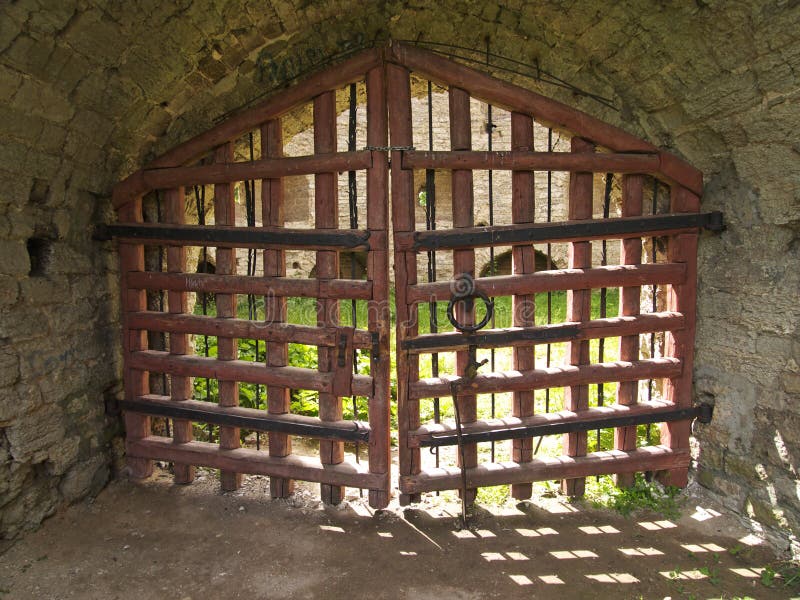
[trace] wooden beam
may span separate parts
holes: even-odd
[[[579,457],[537,458],[528,463],[489,463],[467,471],[468,486],[479,487],[550,480],[561,477],[574,479],[597,475],[642,471],[657,471],[687,468],[691,459],[688,451],[675,451],[663,446],[648,446],[629,452],[614,451],[598,452]],[[445,467],[414,475],[401,476],[399,482],[400,491],[407,494],[454,489],[460,487],[461,475],[457,468]]]
[[[349,486],[373,489],[384,489],[387,485],[387,476],[369,473],[364,466],[348,462],[332,465],[323,465],[311,458],[292,455],[285,457],[273,457],[257,450],[241,448],[230,450],[222,449],[213,444],[195,441],[179,445],[173,444],[171,439],[152,436],[138,440],[127,440],[126,451],[130,456],[150,460],[162,460],[180,462],[213,468],[228,472],[246,473],[286,479],[296,479],[322,483],[334,486]]]
[[[568,207],[569,220],[587,220],[592,218],[593,204],[593,175],[589,172],[571,172],[570,177]],[[567,291],[567,313],[566,317],[568,321],[587,321],[591,319],[591,289],[573,289]],[[588,409],[589,391],[587,384],[572,385],[564,390],[564,404],[566,409],[573,411],[580,411]],[[592,256],[591,241],[571,242],[569,249],[569,268],[586,269],[591,267]],[[565,435],[563,440],[564,454],[573,457],[586,455],[587,449],[587,432],[577,432]],[[590,361],[588,341],[576,341],[569,344],[569,359],[571,365],[588,365]],[[563,479],[562,488],[567,495],[578,497],[583,496],[585,483],[584,479]],[[576,154],[594,155],[594,145],[586,139],[575,137],[571,139],[571,151]]]
[[[373,297],[368,303],[368,327],[370,332],[377,337],[377,346],[370,354],[370,371],[374,384],[374,393],[369,402],[369,420],[372,433],[369,443],[369,471],[387,477],[387,487],[381,490],[369,490],[369,505],[375,509],[385,508],[389,504],[391,494],[388,481],[391,465],[391,454],[390,409],[391,403],[390,380],[391,376],[390,351],[390,293],[388,239],[388,188],[389,184],[388,159],[386,153],[376,153],[371,167],[367,171],[367,225],[372,237],[382,237],[382,244],[371,244],[367,264],[367,279],[373,282]],[[381,65],[368,71],[366,82],[367,96],[367,145],[375,147],[388,146],[388,125],[384,69]]]
[[[686,264],[687,275],[684,281],[671,287],[668,294],[667,305],[672,310],[679,310],[685,315],[687,324],[683,331],[667,333],[665,354],[679,357],[685,366],[683,372],[666,382],[665,397],[677,407],[691,407],[693,402],[693,367],[696,324],[697,264],[698,234],[679,234],[668,240],[667,257],[669,261]],[[691,432],[689,422],[663,424],[661,432],[661,443],[675,449],[688,449]],[[698,211],[700,202],[699,197],[684,189],[674,186],[671,190],[671,211]],[[663,474],[662,482],[669,485],[684,487],[688,482],[688,469],[680,467]]]
[[[323,328],[276,322],[261,323],[244,319],[221,319],[211,316],[169,313],[152,311],[130,313],[129,320],[129,328],[181,334],[191,334],[242,338],[260,340],[278,344],[293,343],[334,347],[336,343],[336,334],[340,328],[333,327]],[[370,348],[372,344],[370,331],[354,330],[354,347],[359,348]]]
[[[335,92],[328,91],[315,97],[313,103],[314,153],[336,152],[336,103]],[[319,229],[338,229],[338,181],[335,173],[320,173],[315,176],[315,226]],[[339,253],[328,251],[317,251],[316,256],[316,274],[318,279],[326,280],[338,278],[339,266]],[[331,390],[319,393],[319,416],[324,421],[340,420],[342,416],[342,400]],[[319,297],[317,301],[317,326],[337,325],[339,321],[339,302]],[[344,448],[342,443],[329,441],[320,441],[320,459],[324,465],[333,465],[341,463],[344,459]],[[337,367],[335,352],[331,348],[318,347],[319,371],[333,373]],[[344,499],[345,491],[343,487],[321,484],[321,497],[325,503],[337,505]]]
[[[336,279],[325,280],[270,277],[251,277],[247,276],[199,273],[195,274],[185,274],[135,271],[128,274],[128,284],[132,289],[157,290],[177,290],[206,293],[231,293],[265,295],[274,294],[284,296],[341,299],[370,299],[372,294],[372,283],[367,281]]]
[[[516,225],[524,224],[525,227],[533,223],[535,217],[534,172],[526,170],[513,170],[512,175],[512,222]],[[511,142],[512,152],[526,154],[533,150],[533,121],[530,116],[515,112],[511,116]],[[535,327],[535,294],[517,294],[512,297],[513,326],[523,328]],[[535,272],[535,249],[529,241],[527,245],[512,247],[512,266],[514,275],[523,275]],[[535,398],[533,389],[513,392],[512,416],[523,419],[534,415]],[[514,370],[525,371],[535,369],[535,350],[532,344],[514,346],[513,353]],[[515,463],[529,463],[533,458],[533,438],[512,440],[512,457]],[[519,500],[529,499],[532,493],[532,482],[512,484],[511,489],[512,497]]]
[[[169,189],[165,195],[165,221],[170,224],[181,225],[185,219],[185,192],[183,188]],[[170,392],[172,400],[181,403],[192,399],[192,383],[190,378],[174,375],[170,381]],[[167,271],[179,273],[186,271],[186,249],[182,247],[167,247]],[[178,319],[188,311],[187,294],[181,291],[169,291],[167,295],[169,313]],[[193,439],[191,422],[185,419],[173,419],[173,438],[176,443],[186,443]],[[175,332],[169,335],[169,352],[175,355],[187,355],[190,350],[190,343],[187,334]],[[194,466],[175,463],[174,468],[174,481],[178,484],[187,484],[194,480]],[[132,327],[129,319],[128,326]]]
[[[525,275],[500,276],[479,278],[475,280],[475,288],[491,297],[518,294],[528,294],[573,289],[590,289],[651,284],[677,284],[685,280],[687,269],[686,263],[660,263],[636,266],[624,265],[579,269],[566,269],[541,272]],[[449,300],[452,295],[452,281],[434,282],[409,286],[408,297],[411,302],[423,302]]]
[[[500,329],[484,329],[474,334],[463,334],[457,331],[432,334],[425,334],[404,342],[403,349],[413,353],[447,352],[462,349],[474,344],[483,349],[491,348],[512,347],[520,348],[538,344],[546,344],[623,336],[635,336],[645,333],[661,331],[673,331],[681,329],[685,326],[685,319],[680,313],[668,312],[660,312],[623,317],[613,317],[583,322],[569,322],[527,327],[515,327]]]
[[[469,383],[465,382],[463,386],[467,391],[475,394],[577,386],[615,381],[632,381],[653,378],[679,376],[682,372],[682,362],[674,358],[658,358],[635,361],[620,361],[607,363],[579,364],[519,371],[498,372],[479,375]],[[410,395],[414,399],[451,396],[450,385],[455,376],[441,376],[437,378],[422,379],[411,386]],[[569,409],[577,412],[585,408]]]
[[[130,285],[131,274],[144,271],[144,249],[142,245],[122,243],[119,247],[119,259],[120,271],[122,335],[123,347],[123,386],[126,399],[132,399],[138,396],[149,393],[149,375],[144,369],[138,369],[133,366],[131,360],[134,354],[147,348],[147,332],[131,329],[128,324],[128,314],[145,310],[147,306],[145,292]],[[133,413],[125,413],[124,418],[126,440],[137,440],[151,435],[151,425],[149,417]],[[133,478],[142,479],[150,476],[153,471],[153,461],[128,455],[125,460]],[[118,211],[119,218],[129,222],[139,223],[143,221],[142,204],[141,198],[136,198]]]
[[[292,157],[267,158],[251,161],[233,162],[233,158],[224,162],[216,162],[208,165],[160,168],[146,168],[136,172],[115,187],[112,204],[116,207],[121,206],[137,195],[142,195],[153,190],[195,185],[204,185],[239,182],[259,178],[274,178],[307,175],[325,172],[336,172],[365,169],[372,164],[372,152],[367,150],[351,152],[334,152]]]
[[[452,85],[449,89],[449,107],[451,151],[467,151],[471,149],[471,130],[470,97],[468,92]],[[474,227],[474,208],[473,175],[471,170],[455,169],[451,172],[453,230]],[[473,248],[460,248],[453,251],[453,275],[454,279],[464,276],[475,279],[475,253]],[[459,389],[457,401],[459,405],[461,422],[465,424],[473,422],[477,419],[477,397],[467,390]],[[475,325],[475,308],[473,302],[458,302],[455,307],[455,317],[458,322],[465,325]],[[463,454],[464,465],[469,469],[478,465],[477,444],[464,444],[457,457],[460,466]],[[456,352],[456,373],[464,374],[470,359],[468,351],[463,350]],[[478,490],[473,488],[466,491],[466,504],[473,503]]]
[[[410,73],[406,68],[387,63],[386,68],[390,140],[391,146],[406,147],[413,145],[413,135],[410,86]],[[395,247],[394,262],[396,297],[396,338],[398,342],[415,337],[418,333],[418,317],[417,306],[409,297],[410,288],[417,283],[417,271],[416,254],[410,251],[400,251]],[[398,351],[396,360],[398,428],[400,439],[404,439],[408,432],[420,426],[419,402],[409,396],[409,387],[419,379],[419,361],[417,356]],[[392,220],[393,234],[400,232],[413,232],[415,228],[415,202],[412,171],[399,169],[391,169]],[[414,475],[421,471],[421,459],[419,449],[412,449],[401,443],[398,450],[400,475]],[[417,495],[401,494],[399,501],[402,506],[418,501],[422,498]],[[391,164],[400,164],[403,154],[396,150],[391,152]]]
[[[279,176],[262,179],[261,199],[262,213],[262,229],[270,227],[283,229],[284,224],[285,190],[283,181]],[[279,118],[274,118],[261,125],[261,157],[270,160],[279,160],[283,158],[283,146],[282,123]],[[273,292],[264,296],[265,324],[270,331],[278,331],[285,327],[287,316],[287,305],[286,298]],[[274,418],[287,416],[290,410],[290,389],[285,386],[267,385],[267,412]],[[264,276],[282,278],[286,277],[286,246],[282,248],[265,249],[263,254],[264,268]],[[266,346],[266,366],[271,367],[283,367],[288,365],[288,347],[288,340],[269,340]],[[285,457],[292,454],[292,441],[288,434],[276,432],[269,435],[268,440],[269,455],[273,457]],[[270,493],[272,498],[286,498],[294,492],[294,480],[274,477],[270,481]],[[332,338],[335,344],[335,331]]]
[[[642,215],[643,191],[643,177],[639,175],[625,175],[622,180],[622,202],[621,211],[623,217],[636,217]],[[640,286],[623,287],[620,294],[619,314],[624,317],[639,315],[641,290]],[[641,265],[642,249],[642,240],[638,238],[621,240],[621,262],[625,264]],[[614,448],[623,451],[635,450],[637,443],[637,426],[618,428],[614,430]],[[619,349],[620,359],[628,361],[640,359],[639,335],[620,336]],[[617,392],[618,403],[627,406],[637,405],[638,399],[638,382],[619,382]],[[618,486],[625,487],[632,486],[634,479],[634,473],[618,474],[616,481]]]
[[[441,151],[407,151],[403,153],[402,168],[411,169],[528,170],[573,171],[627,173],[657,173],[660,163],[658,154],[654,153],[605,153],[594,156],[578,156],[564,152],[533,152],[532,146],[527,149],[514,148],[510,151],[472,151],[466,150],[445,152]],[[530,118],[521,113],[511,113]]]
[[[176,356],[162,351],[146,350],[132,353],[129,361],[134,369],[172,374],[189,377],[201,377],[229,381],[239,381],[331,393],[332,389],[332,374],[320,372],[316,370],[290,366],[282,367],[273,367],[251,361],[235,360],[218,360],[212,357],[190,356]],[[352,388],[357,395],[370,395],[372,388],[372,377],[363,375],[353,375]]]

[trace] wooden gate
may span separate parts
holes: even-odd
[[[113,199],[121,221],[108,232],[119,240],[123,301],[125,411],[127,460],[134,477],[148,476],[154,459],[174,462],[176,483],[189,483],[193,477],[192,464],[220,468],[223,490],[237,489],[241,473],[269,475],[273,498],[291,494],[294,479],[320,482],[322,499],[335,504],[343,500],[344,486],[368,489],[371,506],[384,507],[389,501],[389,317],[387,152],[337,148],[337,89],[357,83],[366,91],[368,147],[387,146],[384,71],[379,50],[358,55],[176,147],[116,186]],[[284,215],[285,177],[314,175],[314,229],[286,229]],[[361,228],[342,229],[339,214],[339,173],[366,171],[366,221]],[[311,103],[314,154],[284,157],[281,117],[291,110]],[[207,186],[214,192],[214,225],[184,225],[186,192]],[[260,186],[262,226],[241,225],[234,196],[237,181],[253,196]],[[316,252],[315,279],[286,278],[286,251],[299,249]],[[287,323],[287,298],[316,298],[316,326]],[[215,273],[186,273],[186,248],[216,247]],[[319,417],[290,415],[290,390],[309,390],[318,393]],[[365,281],[340,277],[339,258],[344,251],[354,260],[354,251],[367,252]],[[293,343],[318,346],[318,369],[292,366],[287,348]],[[164,190],[162,223],[143,223],[142,197],[155,190]],[[266,387],[266,410],[238,407],[242,383]],[[237,249],[263,249],[262,273],[237,273]],[[366,302],[366,322],[341,326],[341,300]],[[191,293],[214,295],[215,316],[188,314],[187,298]],[[219,383],[216,404],[192,398],[191,377]],[[319,439],[319,461],[292,454],[291,436]],[[260,141],[260,157],[234,161],[234,146],[253,132]],[[167,247],[165,272],[145,271],[145,245]],[[240,430],[268,433],[268,451],[240,447]],[[368,414],[344,421],[342,398],[367,398]],[[368,443],[368,466],[344,458],[344,442]],[[216,339],[217,356],[196,356],[188,335]],[[263,317],[242,314],[237,294],[263,298]],[[218,442],[193,441],[193,422],[219,426]],[[153,436],[150,415],[173,418],[172,436]],[[169,395],[149,394],[153,374],[169,374]],[[354,351],[367,349],[370,374],[354,374]],[[166,291],[166,309],[147,310],[147,292]],[[240,360],[238,339],[256,340],[255,360]],[[167,350],[148,349],[148,332],[167,332]],[[265,357],[258,353],[258,341],[264,341]]]
[[[119,242],[123,319],[126,450],[132,475],[148,476],[154,459],[174,462],[176,483],[191,482],[194,464],[220,469],[223,489],[237,489],[241,473],[268,474],[273,497],[287,497],[295,479],[319,482],[324,501],[338,504],[346,486],[368,489],[372,507],[386,507],[390,497],[390,369],[389,190],[391,186],[397,330],[397,401],[401,502],[414,501],[421,492],[459,488],[461,472],[455,467],[423,466],[420,448],[454,446],[461,436],[468,488],[511,483],[514,497],[529,497],[533,480],[563,479],[568,493],[581,494],[583,476],[616,472],[625,484],[635,471],[662,471],[678,486],[686,483],[690,420],[700,413],[691,400],[697,237],[700,228],[719,224],[719,215],[698,213],[702,174],[672,155],[581,112],[410,45],[394,43],[387,48],[365,51],[172,149],[114,187],[114,203],[120,222],[106,229]],[[513,296],[513,328],[419,333],[419,306],[437,313],[449,302],[454,321],[470,327],[475,321],[474,298]],[[435,151],[429,129],[427,152],[414,148],[421,139],[412,122],[412,97],[420,96],[420,81],[434,81],[449,96],[449,149]],[[474,225],[473,173],[511,171],[511,224]],[[510,112],[511,150],[472,151],[470,105],[473,98]],[[538,174],[569,173],[568,220],[536,223],[534,189]],[[314,228],[288,229],[284,217],[286,177],[314,175]],[[448,230],[417,231],[420,197],[413,174],[425,172],[427,229],[432,229],[436,171],[450,173],[452,224]],[[366,224],[346,228],[339,223],[338,174],[366,172]],[[352,134],[346,152],[337,149],[337,90],[350,85],[350,110],[366,96],[366,140],[360,151]],[[313,116],[313,155],[284,156],[282,116],[307,103]],[[621,181],[621,216],[593,218],[594,173]],[[476,277],[475,249],[512,247],[513,275]],[[567,290],[567,318],[561,323],[538,323],[533,311],[536,294]],[[513,348],[513,369],[461,377],[476,361],[478,351]],[[591,289],[621,288],[618,317],[591,318]],[[286,278],[287,250],[314,251],[316,262],[314,278]],[[569,268],[537,271],[536,247],[569,244]],[[513,392],[513,414],[478,420],[479,397]],[[316,298],[316,325],[287,323],[287,298]],[[214,195],[213,226],[197,208],[198,225],[185,224],[186,202],[207,188]],[[571,140],[570,152],[534,151],[534,129],[543,126]],[[453,276],[449,281],[418,281],[418,260],[450,259]],[[622,240],[619,265],[592,265],[592,240]],[[312,390],[318,394],[319,417],[290,414],[290,390]],[[455,351],[455,369],[420,378],[419,357]],[[513,440],[513,462],[479,461],[478,443]],[[667,214],[643,211],[644,187],[651,182],[670,189]],[[564,433],[564,456],[535,459],[533,438]],[[367,252],[366,279],[343,278],[338,267],[341,255]],[[534,413],[537,390],[565,389],[563,410]],[[587,430],[615,427],[614,448],[587,454]],[[567,343],[565,365],[536,365],[536,346]],[[318,347],[318,367],[293,366],[287,349],[294,343]],[[618,361],[591,360],[589,340],[618,338]],[[215,253],[215,272],[187,273],[187,251]],[[614,403],[590,408],[589,385],[617,382]],[[238,407],[242,385],[264,386],[266,409]],[[667,332],[663,355],[641,357],[639,335]],[[659,445],[637,447],[637,424],[664,422]],[[339,302],[366,302],[365,323],[342,324]],[[666,305],[640,315],[642,285],[666,292]],[[456,393],[463,428],[441,420],[439,400]],[[319,439],[319,460],[292,454],[293,436]],[[657,239],[668,247],[660,263],[642,264],[642,242]],[[260,188],[261,226],[255,226],[255,209],[248,203],[246,220],[234,197],[243,186],[252,201]],[[369,414],[343,420],[342,398],[366,397]],[[240,250],[261,251],[262,271],[236,272]],[[156,192],[162,207],[159,223],[144,222],[143,197]],[[664,398],[640,398],[638,381],[665,379]],[[241,430],[268,433],[268,450],[241,447]],[[344,442],[368,443],[368,465],[345,459]],[[217,384],[217,402],[203,402],[193,391],[193,379]],[[154,271],[145,268],[145,247],[166,247],[166,262]],[[234,149],[248,138],[260,140],[260,156],[235,160]],[[192,296],[213,297],[214,315],[189,311]],[[419,403],[435,398],[437,422],[422,424]],[[195,423],[218,428],[217,439],[194,440]],[[353,374],[358,349],[368,353],[369,374]],[[238,340],[256,340],[254,360],[241,359]],[[172,418],[172,429],[155,436],[151,416]],[[166,336],[163,350],[147,345],[154,333]],[[198,355],[189,336],[203,337],[206,351]],[[148,294],[161,292],[165,302],[148,308]],[[245,317],[237,299],[248,295],[251,309]],[[150,393],[154,375],[165,382],[160,393]],[[207,352],[210,337],[216,342],[216,356]],[[263,309],[252,310],[255,297],[263,298]],[[455,289],[467,283],[471,297]]]
[[[530,498],[532,481],[560,479],[567,494],[580,495],[587,475],[618,474],[618,483],[631,483],[635,471],[658,471],[673,485],[686,485],[691,419],[708,410],[692,406],[692,366],[695,325],[696,256],[698,229],[720,225],[721,215],[699,214],[702,174],[672,155],[586,114],[413,46],[395,43],[389,52],[387,74],[392,155],[391,165],[397,314],[397,358],[401,504],[416,501],[422,492],[460,488],[465,475],[468,502],[479,487],[511,483],[514,498]],[[446,92],[449,135],[442,151],[433,149],[434,130],[413,131],[412,98],[427,79]],[[535,223],[535,178],[561,171],[569,174],[567,221]],[[415,171],[425,170],[424,201],[438,198],[436,179],[449,172],[451,228],[438,227],[427,206],[427,231],[417,231]],[[511,171],[510,224],[495,225],[489,208],[489,224],[475,225],[476,208],[492,200],[492,172]],[[614,176],[621,182],[621,216],[594,219],[594,173],[606,174],[607,191]],[[503,276],[476,277],[476,248],[511,246],[513,274]],[[490,315],[475,316],[482,298],[488,306],[501,296],[512,296],[513,327],[476,330],[475,321],[491,322]],[[559,324],[535,322],[535,295],[566,290],[566,319]],[[621,288],[618,317],[591,318],[591,290]],[[502,372],[476,372],[478,351],[513,347],[513,368]],[[559,243],[568,244],[569,268],[538,271],[536,250]],[[668,213],[643,215],[644,181],[670,188]],[[440,399],[455,396],[462,430],[452,421],[421,424],[421,402],[433,402],[434,422],[441,413]],[[458,444],[465,469],[425,464],[420,448],[437,449]],[[592,240],[621,240],[619,265],[592,265]],[[510,112],[510,149],[492,150],[493,108]],[[438,315],[443,302],[461,331],[437,332],[442,320],[431,319],[427,333],[419,334],[420,307]],[[534,128],[570,139],[570,152],[534,151]],[[534,438],[564,433],[562,456],[534,459]],[[479,420],[479,403],[512,392],[511,414]],[[666,346],[661,357],[640,357],[639,335],[666,331]],[[607,362],[590,357],[590,340],[618,338],[619,361]],[[564,389],[564,409],[534,414],[537,391],[549,391]],[[668,298],[665,306],[640,315],[641,286],[659,286]],[[667,242],[666,263],[641,265],[643,239]],[[613,447],[587,453],[587,431],[615,427]],[[637,424],[664,422],[659,444],[637,447]],[[616,383],[612,402],[590,407],[590,384]],[[639,381],[665,379],[663,399],[638,397]],[[431,263],[443,254],[452,261],[452,279],[436,283]],[[510,462],[493,461],[495,441],[514,440]],[[488,197],[474,198],[474,170],[489,176]],[[557,343],[567,344],[564,365],[550,364],[550,347]],[[488,150],[472,151],[472,135],[485,127],[489,140]],[[487,117],[479,129],[471,115],[476,99],[486,103]],[[437,354],[455,351],[454,369],[445,375]],[[418,263],[428,254],[428,282],[418,282]],[[535,349],[548,344],[546,367],[536,364]],[[420,356],[434,355],[426,377],[420,377]],[[485,460],[479,460],[478,442],[493,445]],[[427,141],[428,151],[415,149]]]

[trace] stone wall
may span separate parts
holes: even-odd
[[[695,374],[697,396],[717,403],[714,423],[698,432],[696,450],[698,481],[720,494],[729,506],[794,536],[800,528],[797,469],[800,458],[800,352],[797,300],[800,283],[800,152],[796,134],[800,121],[797,75],[800,64],[800,5],[793,1],[709,0],[694,2],[526,2],[388,0],[368,3],[345,0],[230,0],[113,2],[98,0],[15,0],[0,6],[0,449],[0,531],[7,537],[35,524],[62,505],[97,490],[108,477],[117,422],[104,416],[103,401],[119,389],[116,280],[110,245],[91,241],[92,224],[111,219],[108,196],[112,183],[157,154],[214,124],[216,118],[269,92],[280,81],[306,70],[320,59],[387,36],[437,41],[483,50],[488,35],[493,51],[532,65],[611,100],[610,107],[573,91],[495,70],[496,74],[562,100],[683,156],[706,173],[703,208],[724,210],[729,229],[718,237],[703,237],[700,246],[699,322]]]

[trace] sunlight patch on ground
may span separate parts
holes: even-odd
[[[582,526],[577,529],[588,535],[613,534],[620,533],[620,531],[614,527],[610,525],[606,525],[602,526]]]
[[[640,548],[620,548],[619,551],[628,556],[652,556],[663,555],[664,553],[656,549],[651,547],[647,548]]]
[[[550,554],[556,558],[562,560],[566,559],[583,558],[598,558],[597,554],[589,550],[565,550],[561,551],[551,551]]]
[[[627,584],[640,582],[636,577],[628,573],[602,573],[600,574],[587,574],[586,577],[595,581],[602,583],[622,583]]]

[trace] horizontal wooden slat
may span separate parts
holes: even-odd
[[[672,450],[663,446],[646,446],[630,452],[616,451],[595,452],[582,457],[561,456],[552,458],[537,458],[527,463],[489,463],[467,470],[467,487],[471,488],[557,479],[642,471],[656,471],[687,467],[690,462],[689,450]],[[456,466],[426,470],[418,474],[401,476],[399,480],[400,492],[408,494],[461,488],[461,471]]]
[[[331,347],[336,346],[336,335],[339,328],[335,327],[322,328],[284,323],[271,323],[231,318],[223,319],[211,316],[176,314],[152,311],[128,313],[128,328],[136,330],[141,330],[253,339],[282,343],[295,343]],[[368,331],[358,329],[354,333],[354,346],[358,348],[368,348],[372,346],[372,334]]]
[[[386,234],[382,232],[374,232],[358,230],[330,230],[227,226],[219,225],[171,225],[155,223],[137,224],[120,223],[97,228],[95,237],[108,239],[113,238],[123,241],[153,245],[179,246],[186,245],[202,246],[209,245],[228,248],[247,248],[324,250],[368,250],[373,243],[376,247],[384,247]]]
[[[167,396],[149,394],[130,401],[120,401],[120,407],[125,411],[194,421],[234,427],[263,432],[280,432],[319,439],[331,439],[343,441],[368,442],[370,430],[369,423],[353,421],[333,421],[323,423],[319,418],[290,414],[273,414],[257,409],[220,406],[214,403],[191,400],[176,401]]]
[[[534,223],[518,225],[489,226],[452,230],[404,232],[395,234],[395,244],[398,249],[415,251],[484,247],[500,245],[529,245],[533,243],[559,243],[607,239],[622,239],[652,236],[675,235],[679,233],[696,233],[699,228],[712,228],[716,230],[722,227],[721,212],[705,213],[684,213],[575,221],[567,221],[552,223]],[[572,154],[569,156],[584,156],[581,154]]]
[[[409,169],[524,170],[548,170],[552,171],[587,172],[640,173],[647,174],[656,172],[661,164],[657,153],[599,153],[591,155],[584,155],[567,152],[493,151],[463,151],[404,151],[402,161],[402,168]]]
[[[388,474],[379,474],[369,473],[366,466],[346,461],[336,465],[322,465],[316,459],[294,455],[283,457],[272,457],[261,451],[243,448],[224,450],[214,444],[195,441],[176,445],[170,438],[152,436],[137,440],[126,440],[126,452],[128,456],[208,467],[232,472],[253,474],[370,489],[386,489],[388,482]]]
[[[122,193],[130,197],[143,194],[158,189],[176,188],[185,186],[218,184],[265,178],[276,178],[330,172],[336,173],[345,171],[366,169],[372,165],[372,152],[366,151],[327,153],[303,156],[273,158],[242,162],[219,163],[197,166],[157,168],[147,168],[138,171],[125,180],[125,187],[117,191],[117,198],[121,199]]]
[[[613,404],[577,412],[565,410],[551,413],[541,413],[528,417],[508,417],[496,419],[488,419],[462,424],[462,435],[501,432],[512,433],[516,430],[520,430],[531,427],[566,424],[579,422],[590,424],[603,419],[626,416],[635,417],[641,415],[658,415],[676,409],[673,403],[665,401],[651,401],[628,406]],[[428,423],[408,434],[409,446],[414,447],[424,446],[429,441],[456,434],[455,424],[450,422]],[[514,439],[512,435],[503,439]]]
[[[346,299],[372,299],[372,281],[336,279],[330,280],[285,278],[281,277],[256,277],[199,273],[193,274],[133,271],[127,274],[128,287],[135,289],[183,291],[209,293],[231,293],[293,297],[335,298]]]
[[[584,365],[569,365],[522,371],[512,371],[489,373],[477,376],[471,380],[463,380],[459,388],[459,393],[468,394],[493,393],[530,390],[609,382],[630,381],[654,378],[676,377],[682,373],[682,365],[680,360],[675,358],[656,358],[637,361],[622,361]],[[451,382],[460,378],[448,375],[435,378],[420,379],[410,385],[409,396],[413,399],[451,396]]]
[[[582,269],[565,269],[539,272],[530,274],[507,276],[483,277],[475,279],[475,289],[492,297],[517,294],[526,295],[544,292],[572,289],[593,289],[605,287],[624,287],[659,284],[679,284],[684,281],[686,274],[686,265],[682,263],[660,263],[640,265],[622,265]],[[409,286],[408,295],[409,301],[420,302],[450,300],[452,296],[453,281],[440,281]]]
[[[685,326],[685,319],[680,313],[670,312],[660,312],[629,316],[614,317],[583,322],[570,322],[524,328],[518,327],[499,329],[485,329],[471,335],[461,333],[457,331],[422,335],[402,341],[402,348],[414,354],[423,353],[453,351],[476,345],[481,348],[518,347],[536,344],[553,343],[640,334],[652,332],[680,330]]]
[[[273,367],[251,361],[233,360],[221,360],[211,357],[172,355],[166,352],[149,350],[135,352],[130,355],[128,366],[135,369],[191,377],[201,377],[229,381],[235,381],[325,392],[332,392],[333,372],[324,373],[311,369],[295,367]],[[371,376],[354,375],[352,389],[356,396],[371,396],[373,387]]]

